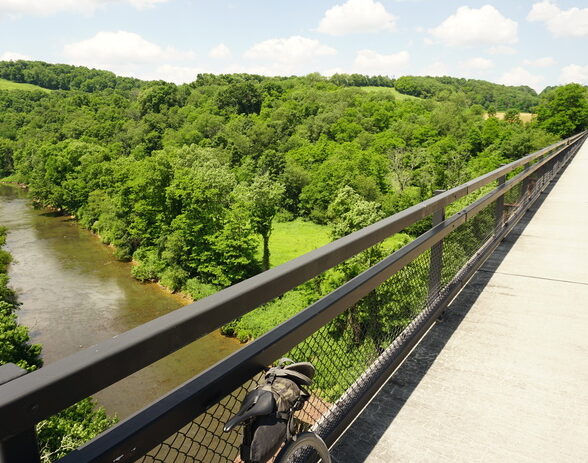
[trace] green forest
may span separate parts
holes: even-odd
[[[182,291],[196,300],[269,268],[271,260],[270,240],[275,223],[310,222],[326,228],[331,239],[407,207],[431,196],[434,190],[447,189],[585,128],[587,124],[586,89],[576,84],[548,89],[539,96],[529,87],[509,87],[476,80],[408,76],[394,80],[386,77],[336,74],[329,79],[313,73],[304,77],[267,77],[243,74],[220,75],[200,74],[192,83],[179,86],[161,81],[147,82],[82,67],[25,61],[0,62],[0,78],[16,84],[0,92],[0,178],[27,185],[34,201],[72,215],[85,227],[97,233],[103,242],[114,246],[118,259],[134,261],[133,276],[142,281],[158,281],[172,291]],[[374,210],[369,216],[343,226],[334,204],[343,197]],[[538,114],[532,123],[522,123],[517,115],[523,110]],[[230,328],[226,331],[246,340],[253,332],[237,333]],[[497,110],[507,113],[503,121],[492,116]]]
[[[337,74],[329,78],[314,73],[303,77],[268,77],[244,74],[199,74],[192,83],[182,85],[120,77],[106,71],[31,61],[0,62],[0,180],[27,185],[34,202],[69,214],[115,249],[118,259],[134,261],[132,276],[143,281],[154,281],[197,300],[287,260],[303,252],[343,236],[430,197],[436,189],[448,189],[588,127],[588,89],[578,84],[548,88],[539,95],[529,87],[509,87],[484,81],[442,77],[390,77]],[[245,341],[261,334],[424,232],[425,223],[404,231],[316,279],[225,326],[222,332]],[[28,331],[16,323],[17,302],[6,281],[10,255],[0,250],[0,309],[1,323],[0,364],[13,362],[30,371],[41,366],[40,347],[28,345]],[[329,333],[335,341],[357,348],[373,343],[377,336],[405,323],[407,317],[386,305],[365,299],[334,325]],[[54,459],[64,444],[54,434],[67,426],[43,422],[38,431],[49,459]],[[73,420],[95,414],[86,438],[110,423],[102,411],[86,401],[77,405],[81,415],[66,411]],[[393,300],[393,288],[384,288],[369,297]],[[522,112],[537,114],[530,123],[522,123],[518,115]],[[376,332],[366,332],[365,325],[378,319]],[[293,245],[287,237],[295,234],[302,244]],[[505,112],[504,121],[494,117],[497,111]],[[334,400],[338,390],[325,394]]]
[[[97,233],[104,243],[113,245],[120,260],[134,260],[133,277],[145,281],[158,281],[172,291],[182,291],[196,300],[271,267],[270,239],[275,224],[310,222],[326,228],[331,240],[430,197],[435,190],[449,188],[583,129],[587,125],[586,88],[576,84],[547,89],[539,95],[527,87],[510,87],[477,80],[406,76],[395,80],[386,77],[336,74],[329,79],[314,73],[303,77],[267,77],[243,74],[220,75],[200,74],[192,83],[179,86],[161,81],[142,81],[88,68],[29,61],[0,62],[0,78],[15,85],[0,87],[0,178],[27,185],[35,201],[74,216],[81,225]],[[360,220],[344,219],[335,206],[344,197],[352,210],[362,204],[372,212]],[[524,110],[538,115],[531,123],[522,123],[517,115]],[[497,110],[506,112],[504,120],[492,117]],[[243,340],[253,333],[240,333]]]

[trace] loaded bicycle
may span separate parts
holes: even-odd
[[[277,366],[268,369],[262,382],[246,395],[237,414],[225,424],[224,431],[230,431],[239,425],[244,425],[243,440],[240,450],[241,460],[245,463],[265,463],[275,456],[273,463],[309,461],[321,461],[325,463],[332,463],[326,443],[313,431],[303,431],[301,424],[294,419],[294,413],[303,407],[305,402],[310,398],[310,394],[306,388],[311,385],[315,372],[314,366],[308,362],[294,362],[288,358],[279,359]]]

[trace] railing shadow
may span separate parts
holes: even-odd
[[[436,323],[399,368],[384,385],[374,398],[331,449],[333,463],[358,463],[366,460],[387,429],[399,413],[464,319],[491,279],[493,275],[543,203],[563,172],[568,168],[569,164],[563,168],[516,225],[513,230],[503,241],[448,307],[442,319]]]

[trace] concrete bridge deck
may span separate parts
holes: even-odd
[[[588,142],[579,152],[557,181],[542,196],[510,235],[451,305],[443,321],[436,325],[331,451],[335,461],[340,463],[447,462],[588,462]]]

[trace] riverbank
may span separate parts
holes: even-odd
[[[118,421],[117,417],[108,417],[104,409],[98,406],[92,398],[87,398],[52,417],[39,423],[36,428],[42,463],[48,463],[64,456],[70,451],[98,435]],[[16,314],[19,306],[16,294],[9,286],[8,268],[12,260],[12,255],[3,248],[6,244],[7,228],[0,225],[0,365],[12,363],[29,371],[33,371],[42,366],[41,352],[42,348],[40,344],[30,344],[29,329],[25,326],[18,323]]]
[[[222,328],[220,332],[224,337],[243,343],[255,338],[269,330],[306,307],[306,298],[298,292],[292,291],[281,298],[267,304]],[[274,229],[270,239],[271,253],[271,260],[274,267],[330,242],[330,236],[329,227],[308,222],[298,219],[290,222],[278,222],[274,224]],[[137,259],[131,259],[120,263],[128,263],[128,276],[135,279],[139,284],[158,289],[174,298],[182,305],[186,305],[222,289],[195,281],[188,280],[182,288],[174,291],[156,278],[143,279],[137,278],[135,273],[142,263]],[[76,217],[62,210],[44,206],[46,210],[52,211],[59,220],[70,222],[85,230],[104,246],[112,255],[116,257],[116,246],[106,241],[100,234],[82,226]],[[15,183],[9,183],[10,187],[14,187]]]
[[[108,243],[101,237],[99,233],[82,226],[75,215],[61,209],[46,205],[33,199],[32,202],[40,207],[51,211],[64,217],[64,218],[73,220],[81,227],[98,238],[103,245],[111,249],[114,255],[117,249],[115,245]],[[169,294],[173,294],[180,298],[185,305],[194,302],[194,298],[189,293],[181,291],[174,291],[164,285],[158,280],[143,280],[136,278],[135,279],[143,284],[151,285],[152,284],[157,286],[161,290]],[[14,187],[18,187],[24,190],[28,190],[28,185],[17,181],[12,181],[4,179],[0,179],[0,184],[7,185]],[[140,266],[140,261],[133,259],[131,259],[127,261],[134,266]],[[132,272],[128,275],[133,278]]]
[[[3,179],[0,179],[0,184],[4,184],[17,186],[23,189],[28,189],[28,185],[27,184],[15,181],[11,181]]]
[[[165,291],[155,283],[141,283],[130,276],[131,263],[117,261],[111,249],[103,244],[93,233],[80,227],[76,221],[45,209],[32,209],[26,190],[7,185],[0,185],[0,218],[8,229],[7,246],[15,258],[10,270],[11,284],[17,293],[22,306],[18,314],[19,323],[29,327],[32,342],[43,344],[43,360],[48,364],[166,314],[183,306],[189,301]],[[235,339],[224,337],[217,330],[145,369],[94,395],[109,413],[115,413],[123,419],[240,348],[241,344]]]

